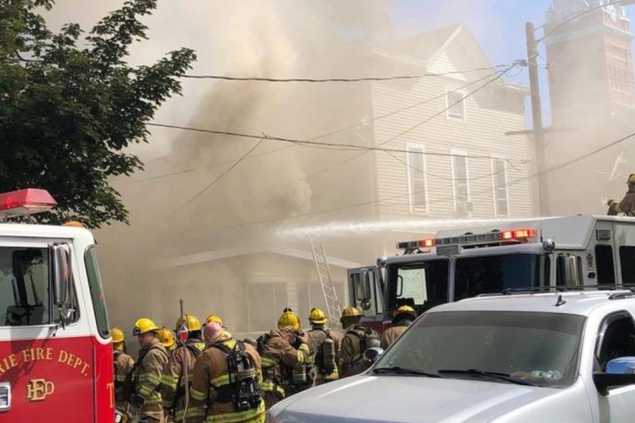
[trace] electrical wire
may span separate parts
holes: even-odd
[[[230,131],[219,130],[190,127],[153,122],[147,122],[147,126],[159,127],[208,134],[259,140],[273,142],[281,142],[299,145],[304,145],[316,148],[333,150],[356,151],[387,151],[395,153],[412,153],[430,156],[445,157],[454,157],[458,155],[448,153],[428,152],[418,151],[414,152],[406,149],[392,148],[388,148],[377,146],[367,146],[356,144],[319,142],[315,141],[290,138],[276,136],[260,135]],[[489,160],[496,157],[488,155],[461,155],[461,157],[467,157],[473,159],[484,159]]]
[[[399,108],[350,125],[309,138],[310,141],[315,141],[349,131],[361,128],[375,122],[398,114],[432,102],[445,97],[449,93],[458,92],[484,81],[499,74],[500,70],[467,83],[459,87],[404,107]],[[195,172],[202,170],[194,167],[189,169],[152,176],[137,180],[139,182],[160,179],[171,176],[178,176]],[[252,154],[246,159],[251,159],[272,154],[278,153],[297,146],[286,146],[282,148],[256,154]],[[308,179],[315,175],[325,172],[331,168],[330,167],[311,173],[302,179]],[[479,70],[499,68],[503,66],[510,66],[508,65],[497,65],[474,69],[472,71]],[[233,163],[233,159],[229,161],[215,163],[211,166],[222,166],[228,164]],[[360,156],[356,156],[348,159],[334,165],[337,166],[356,159]],[[450,72],[446,74],[452,74],[457,72]]]
[[[382,146],[396,140],[418,128],[428,123],[438,117],[446,113],[456,106],[462,103],[467,99],[473,96],[490,85],[503,78],[504,75],[508,73],[520,63],[516,62],[514,64],[510,65],[496,76],[467,94],[463,96],[458,100],[450,104],[443,110],[430,116],[424,120],[389,138],[378,145]]]
[[[465,182],[470,182],[482,179],[490,178],[504,172],[504,169],[491,173],[475,177],[452,178],[447,178],[443,176],[431,173],[412,165],[406,160],[401,159],[392,153],[384,153],[396,161],[402,164],[410,169],[418,172],[429,177],[437,179],[448,182],[454,182],[458,181]],[[509,164],[509,166],[513,168],[517,171],[520,171],[520,169],[513,166],[509,159],[498,158]]]
[[[610,2],[609,2],[592,7],[573,14],[568,17],[566,17],[563,21],[556,25],[548,31],[545,31],[542,37],[536,40],[537,44],[543,41],[557,32],[563,27],[580,18],[586,15],[603,8],[609,6],[620,5],[626,0],[615,0]],[[546,28],[546,24],[544,24],[536,29],[542,28]]]
[[[412,104],[363,120],[350,125],[309,138],[309,140],[314,141],[364,127],[374,122],[379,121],[398,114],[433,102],[444,97],[449,93],[458,92],[470,87],[499,74],[499,72],[495,72],[469,82],[459,87]],[[151,176],[144,178],[138,179],[137,182],[148,181],[173,176],[178,176],[203,170],[199,168],[187,168],[189,169]],[[275,154],[297,146],[286,146],[281,148],[256,154],[252,154],[246,159],[252,159],[263,156]],[[304,177],[303,179],[307,179],[315,175],[322,173],[332,167],[319,170]],[[227,164],[233,163],[233,159],[228,161],[213,163],[211,166],[223,166]],[[349,159],[336,164],[335,166],[339,166],[350,160]]]
[[[382,146],[399,138],[409,133],[423,125],[446,113],[454,107],[498,80],[517,66],[522,65],[522,61],[516,61],[505,69],[473,82],[462,87],[449,92],[457,92],[468,86],[488,80],[487,82],[473,90],[469,93],[461,97],[461,99],[449,105],[439,112],[412,126],[392,137],[379,143],[378,146]],[[305,178],[309,178],[327,172],[336,166],[340,166],[356,160],[364,156],[367,152],[362,153],[346,159],[332,166],[327,167],[311,173]],[[420,103],[426,103],[444,97],[448,94],[444,93],[433,98]],[[385,117],[393,115],[390,113],[386,113]]]
[[[281,223],[292,219],[312,217],[331,214],[346,210],[369,206],[380,205],[387,202],[403,199],[409,197],[413,193],[407,193],[388,197],[382,199],[356,203],[351,205],[325,210],[313,212],[309,212],[285,218],[268,219],[257,221],[247,222],[216,228],[217,231],[264,224]],[[536,178],[542,175],[552,173],[582,161],[586,159],[625,142],[635,138],[635,132],[632,132],[619,139],[595,149],[582,155],[549,168],[537,171],[529,175],[517,178],[505,185],[507,189],[522,182]],[[438,199],[427,203],[430,205],[441,203],[446,203],[454,198],[454,196]],[[471,198],[485,194],[491,194],[491,187],[471,194]],[[414,194],[424,194],[422,190]]]
[[[243,81],[262,82],[285,83],[330,83],[334,82],[341,83],[375,81],[384,81],[401,80],[420,79],[426,77],[441,77],[445,76],[490,70],[504,67],[507,65],[491,65],[493,66],[484,67],[440,73],[426,73],[415,75],[402,75],[379,77],[365,77],[343,78],[278,78],[256,77],[251,76],[245,77],[218,75],[184,75],[183,78],[194,79],[207,79],[229,81]]]
[[[186,205],[197,199],[215,186],[226,176],[241,163],[254,151],[260,146],[265,139],[261,139],[256,143],[245,153],[243,155],[233,162],[233,164],[199,191],[188,199],[183,205]]]

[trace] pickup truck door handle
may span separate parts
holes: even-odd
[[[0,382],[0,413],[10,410],[12,397],[11,394],[11,386],[9,382]]]

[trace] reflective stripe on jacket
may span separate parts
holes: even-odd
[[[265,408],[264,401],[260,401],[259,407],[243,411],[236,411],[233,401],[220,401],[219,396],[222,389],[227,388],[230,382],[230,377],[228,371],[227,354],[219,349],[211,346],[197,359],[194,367],[191,391],[192,406],[187,415],[188,423],[216,422],[223,423],[263,423],[265,419]],[[257,382],[261,380],[261,360],[255,348],[248,344],[244,344],[245,352],[251,359],[256,372]],[[226,347],[233,350],[237,342],[228,334],[219,340]]]

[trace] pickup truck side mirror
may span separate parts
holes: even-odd
[[[607,365],[607,369],[605,373],[594,373],[593,378],[594,382],[599,393],[604,396],[608,395],[610,389],[615,388],[632,385],[635,385],[635,357],[622,357],[610,361]]]

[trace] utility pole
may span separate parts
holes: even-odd
[[[529,21],[526,25],[527,59],[529,74],[532,111],[533,129],[533,136],[536,159],[536,169],[538,176],[539,210],[541,216],[549,216],[549,200],[547,178],[544,172],[546,168],[545,164],[545,132],[543,124],[542,108],[541,103],[539,74],[538,71],[538,50],[535,32],[535,25]]]

